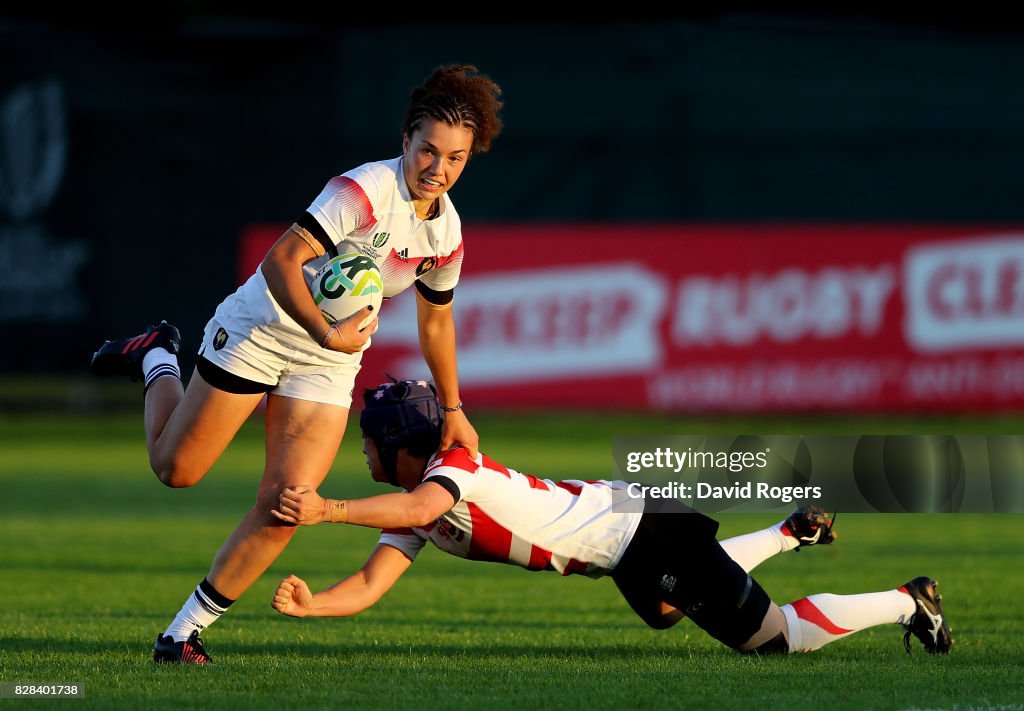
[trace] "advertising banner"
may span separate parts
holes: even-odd
[[[576,224],[475,224],[465,226],[466,256],[454,306],[462,398],[478,407],[538,407],[621,408],[695,412],[860,411],[1016,411],[1024,409],[1024,227],[999,225],[757,224],[596,225]],[[363,380],[377,382],[386,372],[398,377],[429,377],[418,347],[412,291],[383,303],[380,328],[364,358]],[[243,241],[240,277],[250,272],[282,227],[252,229]]]

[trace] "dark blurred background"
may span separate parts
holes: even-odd
[[[237,285],[238,238],[249,225],[288,223],[305,209],[330,177],[365,162],[399,155],[401,115],[410,90],[438,63],[473,62],[504,87],[506,129],[489,153],[474,160],[452,194],[465,224],[598,222],[642,230],[644,223],[1024,223],[1024,34],[1009,16],[926,13],[810,13],[728,10],[682,15],[583,22],[463,22],[349,21],[289,3],[289,11],[241,14],[228,4],[180,3],[146,20],[72,10],[57,18],[25,11],[0,18],[0,343],[0,374],[85,373],[88,356],[102,338],[135,333],[155,318],[170,318],[196,335],[218,302]]]

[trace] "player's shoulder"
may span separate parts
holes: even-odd
[[[455,447],[436,454],[432,458],[427,465],[425,473],[425,477],[442,468],[452,468],[464,471],[470,473],[476,473],[480,466],[474,459],[470,457],[468,450],[462,447]]]
[[[397,183],[399,171],[399,158],[378,161],[370,161],[356,167],[344,174],[352,177],[359,176],[371,176],[376,180],[384,182],[392,182]]]
[[[367,162],[343,173],[341,178],[354,182],[371,198],[379,198],[394,191],[398,183],[398,158],[390,160]]]

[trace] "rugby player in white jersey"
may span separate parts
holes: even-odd
[[[651,500],[630,506],[626,481],[556,481],[514,471],[481,453],[474,457],[462,447],[436,453],[442,418],[432,385],[424,381],[395,381],[366,392],[360,421],[367,460],[373,479],[406,489],[399,493],[349,500],[324,499],[310,486],[290,487],[281,493],[275,516],[289,524],[345,523],[383,529],[377,546],[360,570],[315,595],[301,578],[291,574],[279,584],[271,605],[281,613],[296,617],[351,616],[373,605],[407,570],[427,542],[458,557],[596,578],[611,576],[632,609],[652,628],[667,629],[687,616],[714,638],[743,653],[810,652],[854,632],[882,624],[902,624],[907,651],[913,633],[929,652],[948,653],[952,639],[933,580],[923,575],[890,590],[850,595],[815,594],[779,607],[748,572],[773,554],[835,540],[830,519],[817,509],[803,508],[773,527],[718,542],[718,522],[676,501]]]
[[[479,437],[461,408],[452,304],[463,257],[462,226],[449,194],[473,156],[486,152],[502,129],[500,86],[472,65],[439,66],[411,91],[401,126],[401,154],[387,160],[367,163],[331,178],[309,207],[274,244],[249,279],[220,303],[206,326],[194,373],[185,388],[179,368],[180,332],[165,321],[136,336],[106,341],[93,356],[90,369],[98,376],[124,376],[143,381],[146,443],[151,467],[161,483],[174,488],[195,486],[206,474],[265,397],[266,462],[253,505],[218,550],[205,577],[188,596],[163,633],[158,632],[153,653],[156,662],[203,664],[212,661],[199,634],[217,621],[283,551],[295,530],[270,515],[282,488],[302,482],[319,484],[326,477],[344,435],[356,375],[377,322],[370,306],[344,321],[328,323],[314,302],[308,283],[317,269],[333,256],[356,253],[378,265],[386,299],[415,286],[418,341],[448,415],[440,449],[457,442],[475,452]]]

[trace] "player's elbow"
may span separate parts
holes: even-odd
[[[433,507],[424,502],[419,502],[410,506],[406,511],[407,516],[405,525],[409,527],[422,527],[427,525],[437,519],[438,515]]]
[[[372,587],[368,586],[361,601],[361,607],[359,608],[359,612],[364,611],[375,605],[383,596],[386,591],[385,589],[375,589]]]

